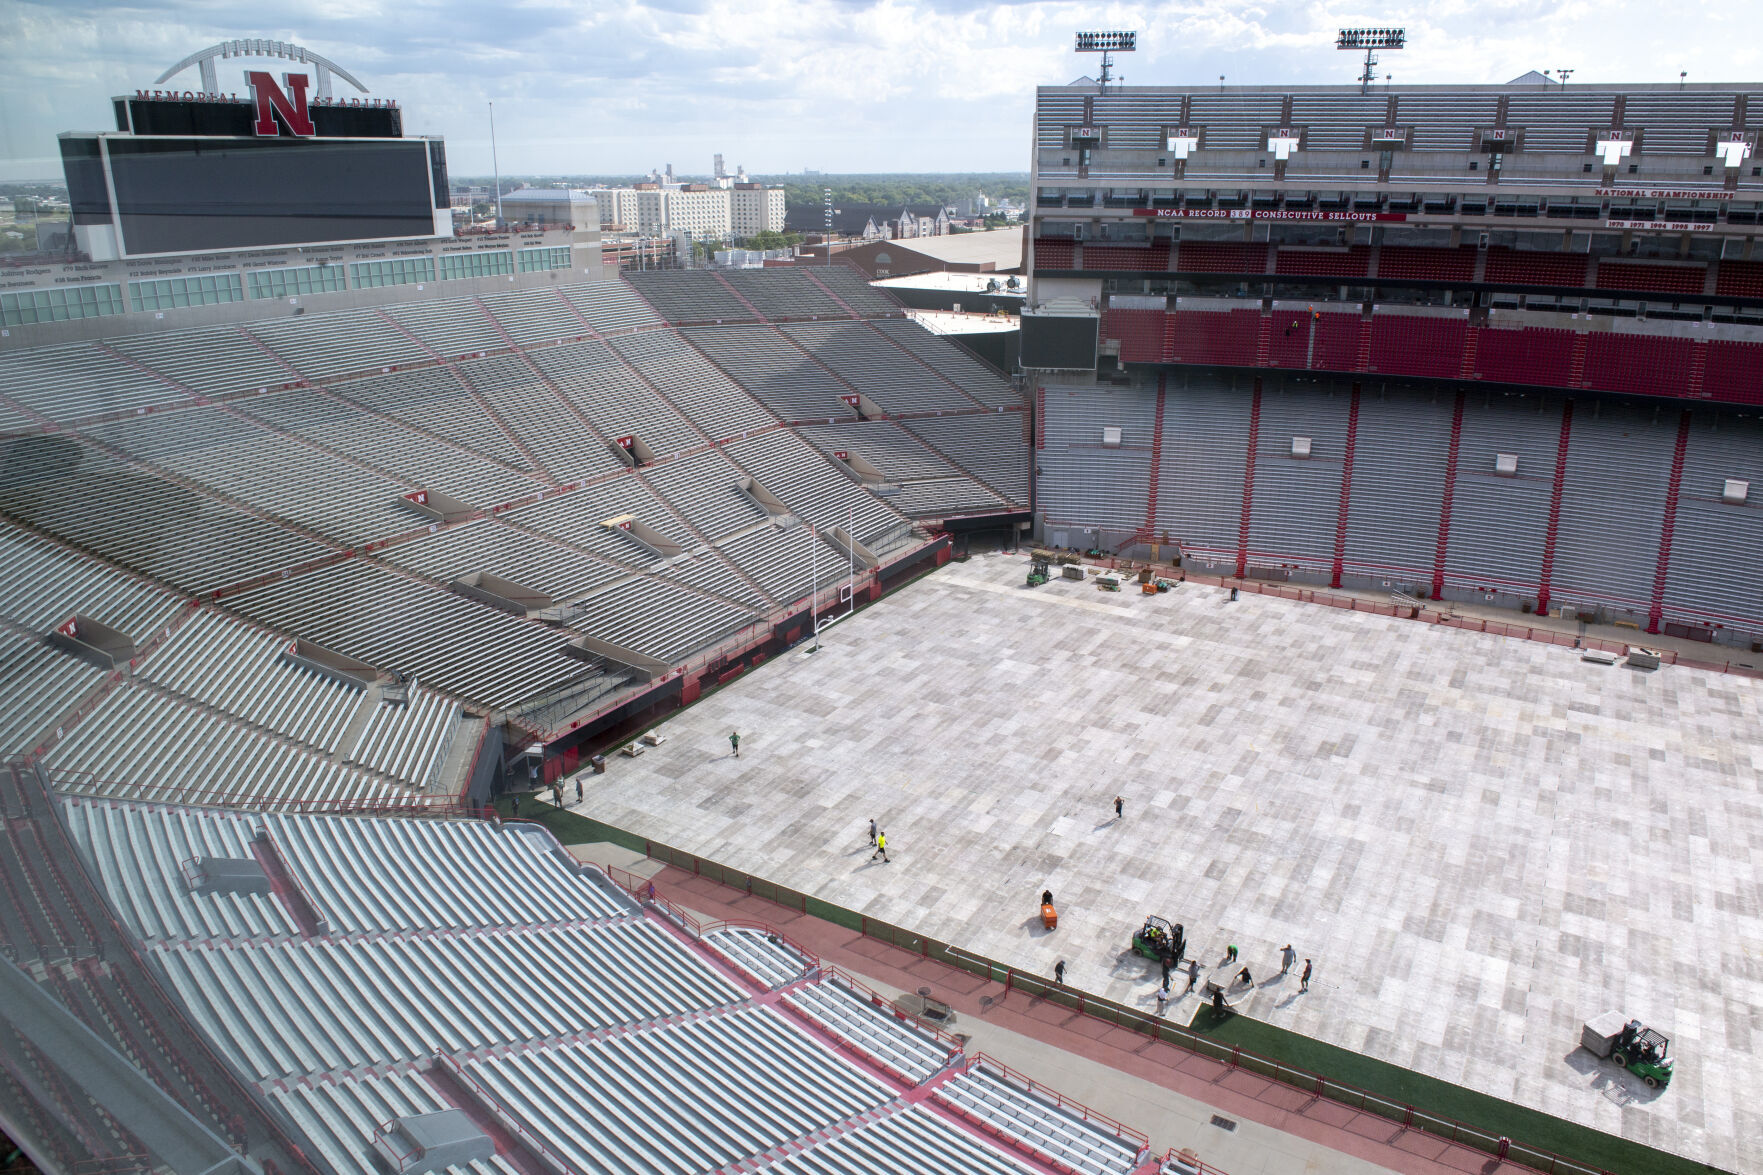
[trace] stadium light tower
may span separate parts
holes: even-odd
[[[1336,47],[1339,50],[1364,51],[1365,56],[1363,72],[1359,78],[1362,94],[1368,93],[1370,84],[1377,79],[1373,68],[1378,64],[1377,50],[1401,49],[1405,47],[1405,28],[1357,28],[1339,30]]]
[[[1136,50],[1136,31],[1117,31],[1081,31],[1076,33],[1075,51],[1079,53],[1101,53],[1102,57],[1099,85],[1100,91],[1105,92],[1112,75],[1112,54],[1116,52],[1132,52]]]

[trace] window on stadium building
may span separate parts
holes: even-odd
[[[352,263],[350,267],[350,284],[355,290],[435,281],[437,275],[433,257],[415,257],[390,260]]]
[[[522,249],[519,253],[519,269],[521,273],[551,270],[565,270],[571,268],[571,250],[567,245],[558,247],[541,247]]]
[[[514,255],[508,251],[492,251],[478,253],[447,255],[440,258],[440,279],[444,281],[513,274],[514,270]]]
[[[0,294],[0,325],[11,326],[74,320],[122,313],[124,308],[120,284],[102,284],[87,286]]]
[[[342,266],[310,266],[256,271],[248,273],[250,296],[254,299],[286,297],[323,292],[338,292],[346,289]]]
[[[243,281],[238,273],[219,274],[129,282],[131,308],[137,312],[222,304],[244,300]]]

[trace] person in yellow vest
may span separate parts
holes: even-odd
[[[887,855],[887,840],[885,832],[878,831],[876,838],[876,847],[870,859],[872,862],[879,854],[884,863],[888,863],[889,859]]]

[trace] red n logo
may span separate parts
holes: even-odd
[[[257,136],[277,136],[281,131],[271,111],[280,114],[291,134],[297,137],[312,137],[315,133],[306,98],[308,75],[288,73],[283,75],[283,82],[292,96],[291,100],[267,71],[246,71],[246,78],[253,97],[256,113],[254,131]]]

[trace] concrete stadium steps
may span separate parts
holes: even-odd
[[[238,804],[284,801],[344,801],[381,799],[405,793],[368,773],[343,767],[299,744],[269,736],[226,716],[143,686],[126,683],[108,695],[42,758],[62,791],[119,798]]]
[[[166,627],[183,604],[172,592],[0,519],[0,616],[26,629],[44,633],[77,612],[100,621],[142,643]]]
[[[327,385],[330,392],[441,439],[523,473],[533,473],[532,463],[477,398],[447,370],[433,368],[395,373]],[[449,493],[460,496],[455,490],[445,489]]]
[[[382,556],[387,562],[445,584],[470,572],[486,571],[561,600],[589,591],[626,574],[623,569],[497,519],[478,519],[389,548]],[[517,514],[501,515],[512,520]]]
[[[780,420],[793,421],[851,419],[855,411],[841,398],[856,391],[779,333],[776,328],[765,326],[702,327],[686,329],[681,333]]]
[[[158,477],[66,435],[32,438],[14,445],[9,455],[8,478],[0,487],[0,512],[136,571],[193,594],[277,572],[333,553],[329,546],[202,493],[170,476]]]
[[[1003,377],[953,342],[931,333],[909,319],[881,319],[872,321],[870,325],[975,399],[988,406],[1019,407],[1024,403]]]
[[[989,1147],[920,1106],[909,1106],[760,1166],[758,1170],[769,1175],[867,1175],[884,1170],[893,1175],[946,1175],[955,1171],[967,1175],[1023,1175],[1033,1169]]]
[[[637,378],[605,343],[591,340],[531,351],[532,360],[558,390],[608,438],[636,436],[657,456],[666,456],[703,445],[703,437],[650,388]]]
[[[556,1038],[693,1012],[741,1000],[745,994],[655,925],[645,920],[623,918],[591,927],[460,935],[430,935],[346,940],[318,939],[162,948],[154,954],[195,1019],[258,1080],[354,1068],[508,1043]]]
[[[778,419],[764,409],[756,399],[672,330],[647,330],[612,340],[613,349],[676,406],[689,420],[713,440],[721,440],[775,425]]]
[[[107,348],[120,357],[142,365],[199,395],[217,397],[260,391],[285,385],[295,378],[284,366],[267,355],[261,346],[235,327],[215,327],[172,333],[125,336],[106,342]]]
[[[702,271],[652,270],[623,274],[623,280],[672,324],[758,321],[760,316],[733,291],[710,274]]]
[[[389,1073],[295,1082],[269,1091],[269,1096],[311,1142],[317,1156],[335,1172],[376,1171],[377,1155],[370,1144],[381,1126],[392,1120],[449,1109],[450,1105],[419,1075],[412,1072]],[[448,1175],[520,1175],[519,1169],[497,1154],[488,1159],[443,1168]]]
[[[564,637],[539,625],[511,617],[434,586],[402,576],[364,560],[354,559],[236,595],[229,600],[231,608],[280,631],[296,632],[322,646],[420,680],[431,687],[495,708],[508,707],[581,674],[582,665],[561,655]]]
[[[476,505],[489,506],[532,495],[545,488],[543,482],[530,475],[530,464],[502,434],[501,456],[488,459],[388,421],[327,394],[305,389],[248,400],[238,405],[240,411],[275,428],[382,470],[402,488],[435,489]],[[454,382],[454,391],[491,429],[495,426]],[[426,373],[426,379],[453,382],[444,370]],[[386,534],[408,528],[388,521]],[[410,523],[411,515],[396,514],[399,523]],[[359,385],[343,385],[346,391]]]
[[[1128,1175],[1136,1169],[1139,1146],[1004,1078],[981,1062],[959,1077],[937,1086],[934,1097],[1026,1143],[1035,1152],[1049,1156],[1066,1169],[1084,1175]]]
[[[587,336],[591,329],[554,288],[540,288],[478,295],[477,300],[506,335],[518,345],[525,347]]]
[[[834,978],[788,991],[782,998],[835,1036],[841,1038],[907,1082],[916,1085],[926,1081],[949,1061],[950,1046],[861,995]]]
[[[94,345],[82,343],[0,355],[0,394],[36,413],[63,424],[88,417],[166,407],[175,404],[192,402],[189,394]]]
[[[643,472],[642,481],[653,491],[663,497],[685,516],[698,531],[713,541],[767,520],[769,516],[753,499],[738,488],[739,479],[745,476],[719,449],[711,449],[653,467]]]
[[[799,437],[787,431],[779,430],[724,446],[724,452],[778,498],[799,518],[823,529],[849,526],[860,543],[903,524],[904,517],[866,490],[859,487]]]
[[[61,718],[104,678],[103,671],[47,643],[39,633],[16,631],[0,625],[0,758],[30,752]]]
[[[410,486],[308,445],[287,435],[222,410],[197,408],[93,427],[85,436],[276,517],[305,527],[344,543],[360,542],[402,528],[396,501]]]
[[[337,750],[338,743],[362,699],[362,690],[282,660],[289,640],[213,611],[202,611],[185,623],[168,643],[146,660],[136,676],[328,754]]]
[[[838,1059],[774,1010],[759,1007],[575,1045],[513,1052],[467,1063],[466,1072],[489,1089],[507,1111],[575,1169],[648,1175],[700,1173],[769,1149],[883,1104],[894,1091]]]
[[[575,310],[601,335],[632,330],[641,327],[662,326],[663,322],[654,309],[623,281],[609,281],[560,288],[561,292]]]
[[[890,414],[970,411],[980,406],[978,402],[866,324],[848,321],[833,323],[791,323],[778,328],[807,353]]]
[[[768,320],[816,318],[851,318],[850,311],[806,274],[798,268],[717,271],[716,276]]]
[[[1018,412],[995,412],[970,415],[917,419],[902,422],[904,427],[930,444],[939,454],[956,463],[962,471],[1011,501],[1026,506],[1029,499],[1029,449],[1023,438],[1024,416]]]
[[[505,427],[512,431],[524,449],[533,454],[554,478],[566,482],[590,478],[621,469],[621,463],[607,450],[606,439],[600,436],[547,385],[542,376],[518,356],[504,355],[458,363],[459,374],[487,401]]]

